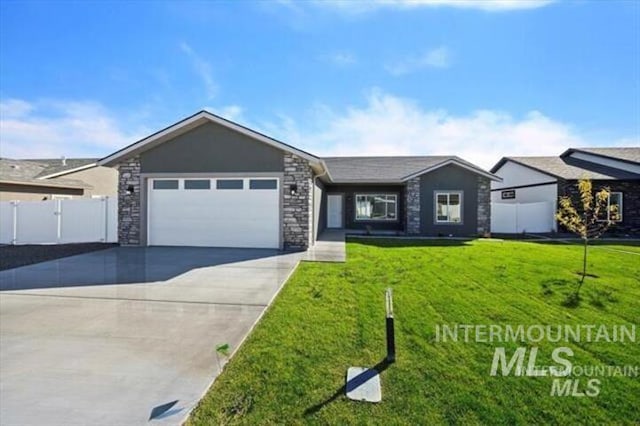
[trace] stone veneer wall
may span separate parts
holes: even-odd
[[[140,222],[141,206],[141,189],[140,166],[139,157],[135,157],[118,164],[119,179],[118,182],[118,242],[122,245],[137,245],[141,244],[140,237],[141,226]],[[133,193],[128,195],[127,191],[129,186],[133,186]]]
[[[307,249],[310,245],[312,241],[312,237],[313,185],[313,174],[308,162],[302,158],[293,154],[286,152],[284,156],[283,202],[283,243],[284,249]],[[297,195],[291,195],[290,189],[293,184],[297,184]]]
[[[482,176],[478,176],[478,192],[477,215],[477,231],[480,236],[491,231],[491,187],[489,178]]]
[[[420,195],[420,184],[421,178],[419,175],[418,177],[408,180],[406,186],[405,194],[406,230],[406,234],[411,235],[420,234],[421,231],[420,226],[421,226],[420,219],[421,212]]]

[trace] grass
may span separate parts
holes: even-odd
[[[348,261],[344,264],[302,263],[256,329],[228,365],[191,416],[189,424],[456,424],[639,424],[640,384],[638,377],[601,377],[600,394],[595,397],[550,396],[552,379],[547,377],[491,377],[489,373],[496,343],[435,342],[435,324],[637,324],[640,314],[640,264],[636,255],[598,249],[590,252],[588,276],[579,307],[568,308],[561,305],[576,283],[581,263],[581,247],[569,245],[506,241],[434,241],[360,240],[348,244]],[[397,362],[381,373],[384,400],[378,405],[348,401],[341,390],[348,366],[374,366],[385,357],[384,292],[388,286],[394,289],[397,349]],[[549,365],[551,351],[557,346],[569,346],[574,350],[573,365],[637,365],[640,358],[639,343],[541,343],[537,365]],[[511,351],[521,345],[503,344]],[[580,379],[580,389],[586,387],[585,378]]]

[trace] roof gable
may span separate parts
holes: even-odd
[[[322,163],[321,159],[307,152],[298,149],[263,134],[231,121],[218,116],[207,111],[201,111],[136,142],[98,161],[98,165],[113,166],[124,159],[129,158],[163,143],[200,126],[201,125],[210,122],[218,124],[250,137],[258,141],[299,156],[313,163]]]
[[[481,168],[458,157],[453,157],[449,159],[419,171],[410,175],[406,176],[403,180],[408,180],[436,170],[449,165],[454,165],[460,167],[469,171],[488,178],[495,181],[501,181],[501,178],[493,174],[482,169]]]

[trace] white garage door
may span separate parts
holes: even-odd
[[[280,231],[280,201],[279,180],[275,178],[250,178],[186,178],[150,179],[148,190],[148,245],[234,247],[278,248]]]

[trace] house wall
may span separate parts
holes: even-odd
[[[522,187],[513,189],[515,192],[515,198],[511,199],[502,199],[502,192],[506,189],[495,189],[491,191],[491,201],[494,203],[514,204],[519,203],[532,203],[545,201],[555,203],[557,199],[557,194],[558,184],[556,182],[545,185],[526,187]]]
[[[51,199],[52,195],[68,195],[82,197],[84,190],[82,189],[73,189],[49,187],[7,184],[0,184],[0,201],[10,201],[14,200],[27,201],[40,201],[44,199]]]
[[[633,235],[631,236],[640,237],[640,180],[615,181],[605,180],[601,181],[595,180],[592,181],[594,193],[603,188],[608,188],[612,192],[623,192],[623,212],[622,222],[616,223],[609,229],[609,233],[614,234]],[[573,180],[563,181],[558,183],[558,192],[559,196],[570,196],[574,201],[575,205],[579,205],[579,192],[577,186],[577,181]]]
[[[313,210],[314,228],[314,238],[317,239],[321,232],[326,229],[326,205],[325,186],[318,178],[314,178],[315,182],[314,187],[314,196],[313,200],[314,206]]]
[[[139,157],[134,157],[119,163],[118,168],[119,177],[118,186],[118,242],[123,245],[144,245],[145,243],[141,232],[147,221],[143,220],[144,214],[143,189],[142,180],[140,174],[140,162]],[[128,193],[129,186],[133,190],[132,193]]]
[[[407,181],[405,192],[405,212],[406,216],[405,221],[407,234],[412,235],[420,234],[421,228],[421,190],[420,185],[422,177],[418,176]]]
[[[308,162],[302,158],[290,153],[284,153],[283,206],[282,210],[283,218],[283,249],[306,249],[313,244],[313,190],[313,173]],[[294,183],[297,187],[297,193],[293,196],[289,190]]]
[[[118,171],[109,167],[98,166],[76,172],[63,175],[59,178],[66,179],[78,179],[94,188],[84,190],[84,197],[99,196],[105,196],[114,197],[117,195],[118,181]],[[58,178],[52,178],[54,181]]]
[[[403,185],[371,185],[336,184],[332,185],[326,185],[325,194],[343,194],[343,212],[344,216],[343,221],[345,229],[356,229],[365,230],[368,226],[373,230],[381,230],[404,231],[405,215],[405,198],[404,193],[405,189]],[[385,194],[396,194],[398,203],[397,220],[393,221],[364,221],[355,219],[355,194],[378,194],[380,193]],[[326,203],[323,212],[326,221]]]
[[[487,177],[479,175],[475,178],[477,178],[478,187],[477,192],[477,226],[476,230],[479,236],[483,236],[491,232],[491,194],[490,190],[491,180]]]
[[[447,165],[424,175],[420,176],[420,204],[421,216],[420,227],[422,235],[442,235],[465,236],[476,235],[478,231],[478,199],[479,185],[478,174],[454,165]],[[448,191],[463,191],[462,208],[462,224],[435,224],[435,191]]]
[[[510,161],[506,161],[494,174],[502,178],[502,182],[492,182],[491,187],[492,191],[499,189],[508,189],[519,186],[546,183],[556,183],[557,179],[554,177]]]
[[[549,203],[549,210],[554,213],[557,209],[558,191],[558,179],[548,175],[509,161],[494,173],[504,180],[501,182],[492,182],[491,187],[491,204],[518,204],[537,203],[544,202]],[[502,199],[502,191],[511,190],[515,191],[515,198],[509,199]],[[557,231],[557,224],[554,218],[548,219],[553,224],[552,229]],[[528,224],[522,224],[523,228],[528,228]]]
[[[147,179],[154,174],[219,173],[240,173],[250,175],[254,173],[277,172],[282,173],[282,198],[281,202],[282,246],[286,249],[306,249],[313,241],[313,193],[313,173],[308,161],[298,156],[275,148],[214,123],[207,123],[140,154],[139,157],[130,158],[118,164],[119,174],[118,192],[119,204],[119,240],[121,244],[134,245],[146,245],[147,187]],[[297,194],[291,194],[289,190],[294,183],[297,187]],[[133,194],[127,194],[127,189],[130,185],[133,189]]]
[[[140,154],[141,173],[204,173],[245,172],[282,172],[284,168],[283,151],[215,123],[206,123],[175,138]]]

